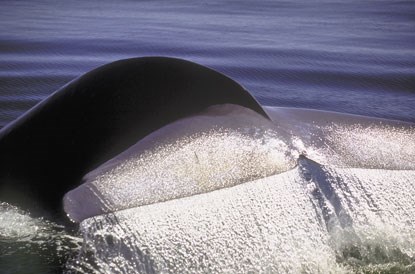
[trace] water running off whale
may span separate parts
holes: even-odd
[[[190,62],[168,58],[136,58],[110,64],[89,73],[70,83],[0,132],[0,199],[37,213],[59,209],[64,194],[64,209],[71,219],[79,222],[84,244],[77,257],[66,266],[71,271],[106,273],[221,273],[275,272],[298,273],[368,271],[398,269],[410,273],[415,267],[414,245],[415,211],[412,198],[415,193],[415,126],[409,123],[311,110],[261,107],[241,86],[223,75]]]
[[[116,157],[86,175],[81,186],[67,193],[64,200],[64,208],[70,218],[79,222],[86,218],[123,209],[145,205],[207,192],[283,172],[292,168],[296,164],[293,156],[289,154],[288,147],[278,136],[271,122],[252,110],[230,104],[210,107],[204,112],[197,115],[174,122],[152,133]]]

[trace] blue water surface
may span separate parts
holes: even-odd
[[[49,0],[27,1],[2,1],[0,10],[0,127],[5,125],[67,82],[100,65],[123,58],[156,55],[184,58],[208,66],[226,74],[242,84],[264,105],[313,108],[410,121],[415,121],[415,1],[376,1],[273,1],[269,0],[219,1],[57,1]]]

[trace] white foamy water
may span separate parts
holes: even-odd
[[[39,219],[35,219],[31,218],[28,214],[22,211],[15,207],[1,201],[0,206],[0,236],[3,238],[13,238],[17,240],[22,240],[29,239],[35,236],[38,232],[47,227],[46,223]]]
[[[40,218],[32,218],[28,213],[6,203],[0,203],[0,273],[56,273],[56,271],[63,271],[65,265],[68,258],[81,249],[82,238],[70,234],[64,230],[64,227]]]

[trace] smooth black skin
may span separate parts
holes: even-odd
[[[66,85],[0,131],[0,201],[4,201],[29,210],[32,214],[55,218],[62,214],[62,197],[66,192],[80,184],[83,175],[121,152],[155,130],[178,119],[197,113],[212,105],[230,103],[248,107],[268,118],[261,106],[244,88],[229,78],[215,71],[197,64],[178,59],[159,57],[147,57],[122,60],[105,65],[87,73]]]

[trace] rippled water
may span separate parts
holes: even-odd
[[[58,3],[47,1],[3,1],[0,13],[0,126],[5,124],[70,80],[98,66],[114,60],[136,56],[163,55],[185,58],[214,68],[230,76],[245,86],[265,105],[305,107],[415,121],[415,76],[415,34],[413,30],[415,23],[415,4],[410,1],[263,1],[259,4],[255,1],[211,1],[200,3],[185,1],[125,1],[121,4],[117,1],[75,1]]]
[[[156,55],[184,58],[213,68],[231,77],[243,85],[264,105],[312,108],[415,122],[415,3],[411,1],[217,1],[200,2],[182,1],[47,1],[6,1],[1,1],[0,18],[0,127],[4,126],[67,82],[100,65],[123,58]],[[359,272],[410,273],[414,271],[415,214],[412,202],[414,174],[410,169],[414,146],[410,131],[396,151],[403,147],[402,153],[391,154],[389,149],[381,148],[378,160],[407,170],[362,169],[330,167],[334,159],[329,158],[320,166],[306,160],[280,177],[273,177],[244,184],[219,192],[124,211],[114,215],[88,220],[80,226],[86,240],[81,250],[82,236],[67,232],[61,227],[47,221],[31,218],[16,208],[1,204],[0,227],[0,272],[52,272],[66,267],[70,271],[115,273],[129,271],[135,267],[147,272],[162,270],[177,272],[217,271],[221,270],[279,272]],[[359,153],[368,139],[375,140],[381,135],[385,138],[374,144],[391,144],[397,135],[378,131],[359,139],[366,131],[359,128],[343,128],[332,133],[330,144],[338,142],[337,152],[349,161],[373,160],[369,154]],[[318,211],[327,204],[326,212]]]

